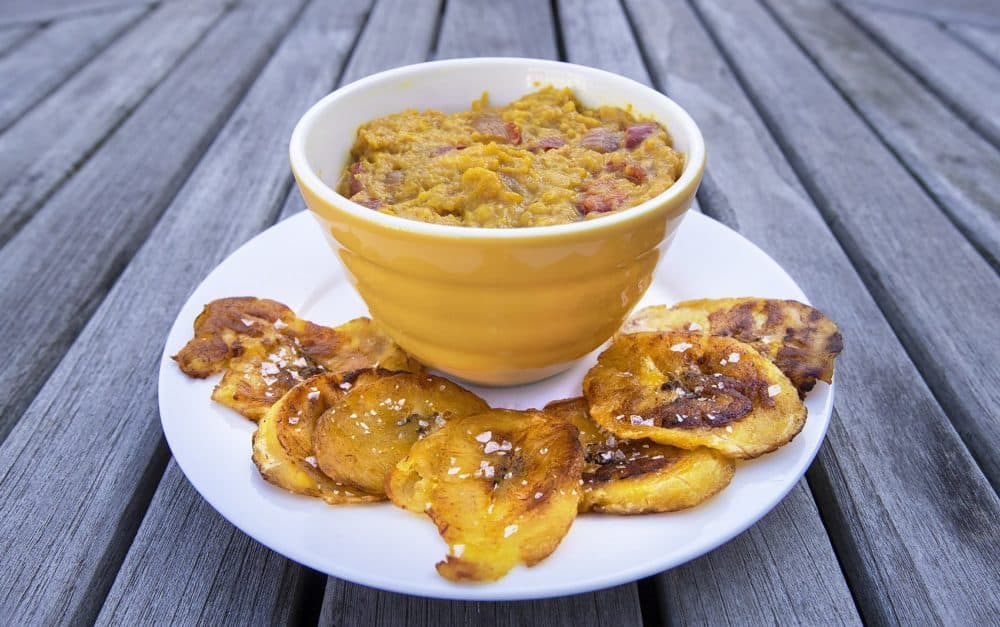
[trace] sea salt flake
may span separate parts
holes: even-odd
[[[465,548],[465,544],[456,544],[452,546],[452,554],[456,557],[461,557],[463,553]]]
[[[315,388],[311,388],[307,395],[308,400],[317,400],[320,396],[320,392]]]
[[[768,387],[767,391],[769,397],[774,397],[781,393],[781,387],[779,384],[775,384]]]
[[[676,352],[684,352],[689,349],[694,345],[687,342],[680,342],[671,346],[671,351]]]
[[[702,329],[701,325],[699,323],[695,322],[691,322],[688,326],[688,330],[691,331],[697,331]]]
[[[251,327],[255,324],[255,320],[245,318],[241,318],[241,322],[247,327]]]
[[[501,449],[500,445],[494,441],[490,440],[485,444],[484,449],[484,454],[490,454],[497,451]]]
[[[317,462],[315,457],[313,456],[309,456],[304,458],[304,461],[313,467],[317,467]]]
[[[476,436],[475,439],[481,443],[485,443],[491,440],[492,436],[492,431],[485,431]]]
[[[452,467],[448,469],[447,474],[450,475],[455,475],[459,473],[461,468],[457,467]]]
[[[299,421],[299,416],[297,415],[292,415],[294,416],[289,416],[288,421],[287,419],[288,424],[293,425],[297,424]]]
[[[547,454],[549,450],[547,447],[544,447],[540,449],[539,453],[543,455]]]
[[[505,527],[504,532],[504,536],[505,538],[509,537],[515,533],[516,533],[518,529],[518,525],[512,524]]]
[[[339,383],[338,387],[344,390],[349,390],[352,386],[351,382],[346,381]]]
[[[277,330],[281,330],[282,329],[287,328],[288,325],[281,320],[279,319],[273,323],[273,327]]]
[[[733,363],[737,363],[739,362],[741,357],[740,353],[736,352],[732,352],[728,357],[729,362]]]
[[[733,430],[732,426],[727,425],[725,429],[727,431],[725,432],[732,433],[733,431]]]
[[[534,495],[535,500],[540,499],[544,496],[542,492],[536,492]]]
[[[278,374],[280,368],[273,363],[267,362],[262,362],[260,368],[261,372],[265,375],[273,375]]]

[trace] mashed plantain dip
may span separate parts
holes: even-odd
[[[472,104],[471,111],[448,114],[433,110],[409,110],[372,120],[359,127],[349,163],[338,182],[337,192],[360,204],[383,213],[431,223],[479,227],[504,228],[563,224],[586,220],[633,207],[660,194],[675,182],[684,168],[684,155],[674,150],[667,130],[654,121],[638,119],[625,109],[607,106],[586,109],[570,90],[547,87],[502,107],[490,107],[487,93]]]

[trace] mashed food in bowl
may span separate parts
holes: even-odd
[[[472,104],[471,111],[452,113],[410,110],[373,120],[359,127],[349,163],[338,182],[338,192],[360,204],[383,213],[432,223],[497,228],[541,226],[576,222],[627,209],[659,195],[678,179],[684,167],[684,155],[674,150],[668,130],[652,120],[636,118],[629,110],[607,106],[585,108],[569,89],[546,87],[502,107],[489,106],[487,94]]]

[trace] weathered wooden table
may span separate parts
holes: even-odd
[[[863,4],[821,1],[619,0],[438,0],[244,1],[7,0],[0,4],[0,435],[0,620],[3,624],[98,623],[548,624],[552,625],[838,623],[983,625],[1000,621],[1000,329],[1000,5],[990,1],[876,0]],[[699,208],[743,233],[779,261],[843,330],[848,347],[839,364],[836,410],[826,443],[807,476],[769,516],[729,544],[682,567],[642,581],[575,597],[520,603],[452,603],[391,594],[324,577],[265,549],[223,520],[194,492],[168,455],[157,415],[156,366],[168,327],[188,293],[213,266],[249,237],[302,207],[285,158],[290,129],[306,107],[336,86],[386,68],[429,58],[506,55],[558,58],[608,69],[661,88],[689,110],[703,129],[710,155]]]

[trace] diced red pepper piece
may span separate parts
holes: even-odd
[[[646,122],[628,126],[625,131],[626,137],[625,145],[627,149],[632,149],[640,144],[657,129],[657,124],[653,122]]]
[[[618,150],[621,144],[619,136],[619,133],[604,127],[598,127],[587,132],[581,140],[581,145],[585,148],[604,153]]]
[[[539,138],[535,143],[528,148],[531,152],[540,152],[560,148],[566,144],[566,140],[559,136],[548,136]]]

